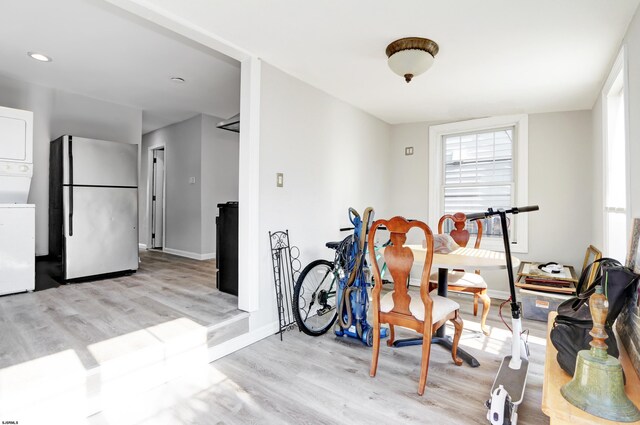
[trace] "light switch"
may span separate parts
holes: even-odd
[[[194,177],[190,177],[189,180],[189,184],[195,184],[196,182],[196,178]]]
[[[406,156],[413,155],[414,151],[413,153],[413,147],[405,147],[405,154]]]
[[[283,173],[277,173],[277,187],[283,187]]]

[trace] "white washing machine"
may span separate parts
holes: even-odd
[[[35,290],[35,205],[25,204],[0,204],[0,295]]]
[[[26,204],[28,197],[33,170],[33,113],[29,111],[0,107],[0,295],[34,290],[35,286],[35,205]]]

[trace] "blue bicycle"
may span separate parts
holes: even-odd
[[[367,208],[361,218],[355,209],[349,208],[349,218],[354,228],[341,229],[341,231],[354,229],[354,233],[340,242],[330,242],[325,245],[336,251],[334,261],[316,260],[305,267],[295,285],[293,296],[293,310],[296,321],[300,330],[311,336],[318,336],[326,333],[336,321],[335,332],[339,337],[345,335],[359,339],[366,345],[371,346],[373,342],[372,327],[367,321],[368,299],[367,287],[371,285],[366,258],[368,229],[373,218],[373,208]],[[386,271],[386,265],[382,265],[382,272]]]

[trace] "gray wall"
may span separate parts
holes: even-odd
[[[216,128],[216,124],[223,119],[203,114],[202,119],[202,205],[202,253],[215,253],[216,233],[215,218],[218,213],[217,204],[229,201],[238,201],[239,171],[239,134]]]
[[[217,214],[217,203],[238,200],[238,134],[216,128],[215,124],[222,119],[205,115],[198,115],[187,120],[145,134],[142,138],[141,184],[140,199],[140,242],[149,245],[148,210],[148,183],[149,147],[165,145],[165,174],[166,178],[165,209],[165,249],[176,250],[201,258],[213,257],[215,253],[215,218]],[[196,184],[188,183],[191,176],[196,178]]]
[[[166,183],[165,202],[166,206],[165,213],[165,248],[169,248],[192,253],[201,254],[201,154],[202,116],[198,115],[192,118],[154,131],[142,136],[142,146],[140,207],[140,242],[148,245],[148,176],[149,148],[153,146],[165,145],[165,173]],[[196,177],[195,185],[189,183],[189,177]]]
[[[575,111],[529,115],[529,204],[540,204],[540,211],[529,214],[529,254],[520,256],[524,259],[535,261],[554,261],[565,264],[571,264],[580,271],[587,246],[593,242],[593,225],[591,211],[594,192],[590,186],[592,155],[592,132],[591,111]]]
[[[49,142],[64,134],[136,144],[140,144],[142,131],[142,112],[138,109],[106,102],[46,87],[26,83],[0,75],[0,106],[29,110],[34,113],[34,172],[28,202],[36,205],[36,255],[46,255],[48,251],[48,195],[49,163]]]
[[[590,188],[592,155],[592,134],[591,111],[577,111],[529,115],[529,204],[540,204],[540,211],[529,215],[529,253],[516,255],[522,260],[537,261],[553,261],[574,265],[578,271],[581,267],[585,249],[593,241],[591,208],[593,202]],[[392,127],[391,158],[392,167],[391,178],[392,187],[402,189],[390,191],[395,213],[427,220],[428,213],[428,130],[431,123],[397,125]],[[492,290],[509,291],[505,273],[484,272],[485,276]],[[404,149],[408,146],[414,146],[414,156],[404,156]]]
[[[385,217],[389,210],[389,147],[390,129],[389,125],[263,62],[261,79],[260,136],[260,229],[254,240],[260,244],[260,290],[259,311],[251,314],[251,327],[257,327],[277,320],[270,249],[268,238],[268,231],[289,230],[292,244],[300,248],[302,266],[317,258],[332,258],[332,252],[324,246],[325,242],[345,237],[337,229],[348,224],[347,211],[352,206],[361,212],[367,206],[375,207],[377,217]],[[276,188],[276,175],[279,171],[284,173],[284,187]]]

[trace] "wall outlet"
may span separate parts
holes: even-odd
[[[195,184],[196,182],[196,178],[194,177],[190,177],[189,180],[189,184]]]
[[[277,187],[283,187],[283,173],[277,173]]]
[[[405,154],[406,156],[413,155],[414,151],[412,150],[415,148],[411,147],[405,147]]]

